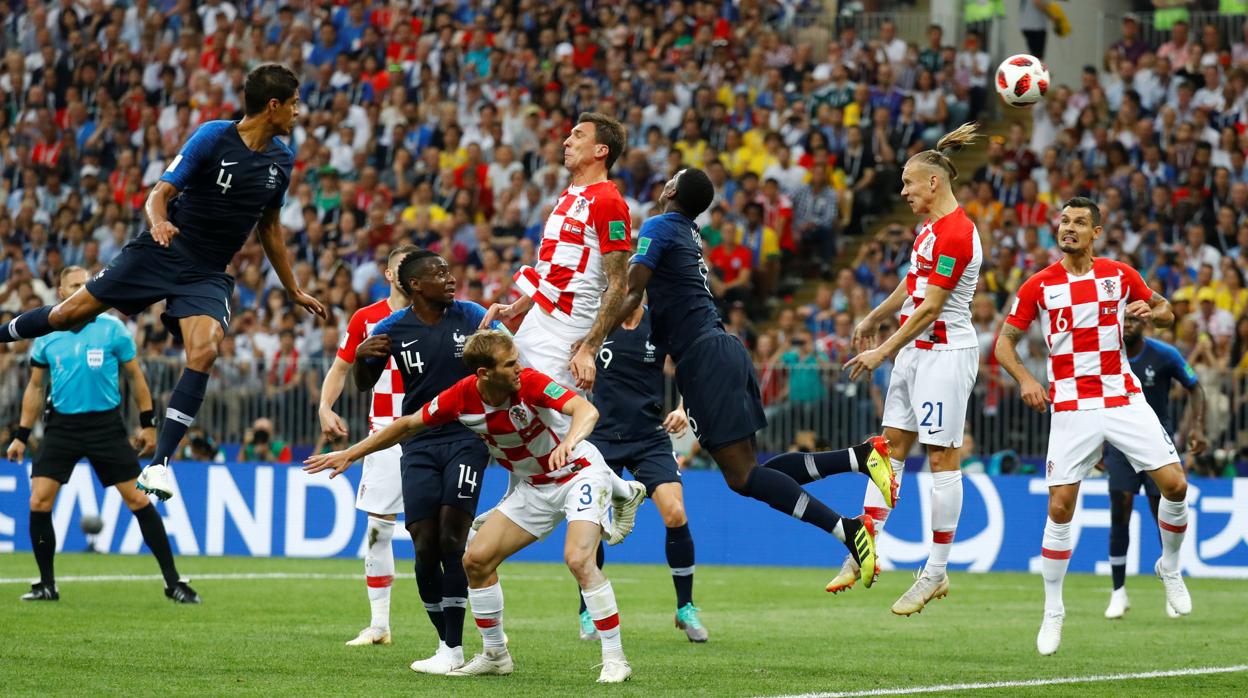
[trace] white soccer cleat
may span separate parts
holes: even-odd
[[[861,577],[860,568],[857,562],[854,560],[852,555],[846,555],[842,566],[839,573],[834,579],[830,581],[826,587],[826,591],[835,594],[849,589],[853,587]]]
[[[1173,619],[1180,618],[1181,616],[1167,600],[1165,607],[1166,616]]]
[[[1130,607],[1130,603],[1124,586],[1112,591],[1110,600],[1107,608],[1104,613],[1105,618],[1110,619],[1120,619]]]
[[[163,464],[155,463],[144,468],[137,480],[136,484],[139,490],[146,493],[154,494],[163,501],[170,499],[175,494],[168,466]]]
[[[389,645],[392,641],[390,629],[386,628],[369,627],[362,630],[357,637],[345,643],[346,646]]]
[[[643,484],[634,480],[630,480],[625,483],[632,491],[632,495],[627,498],[613,501],[613,519],[612,532],[608,539],[608,545],[616,545],[631,533],[635,524],[636,513],[646,498],[646,490]]]
[[[912,586],[891,606],[891,612],[897,615],[909,616],[917,612],[921,612],[930,601],[946,597],[949,590],[949,582],[947,574],[943,574],[938,577],[931,577],[925,569],[917,577]]]
[[[1038,652],[1044,656],[1052,655],[1058,650],[1061,640],[1062,625],[1064,620],[1064,611],[1046,611],[1036,642]]]
[[[450,649],[445,643],[440,642],[437,650],[434,655],[427,659],[414,661],[409,667],[414,671],[420,673],[436,675],[445,675],[465,665],[462,646]]]
[[[608,659],[604,661],[597,683],[621,683],[630,679],[632,673],[631,666],[623,657],[616,659]]]
[[[448,672],[447,676],[459,677],[489,675],[510,675],[514,670],[514,663],[508,651],[504,648],[500,650],[485,650],[463,665]]]
[[[1179,571],[1168,572],[1162,569],[1162,562],[1159,558],[1155,565],[1155,573],[1162,581],[1165,591],[1168,606],[1179,616],[1191,614],[1192,604],[1190,595]]]

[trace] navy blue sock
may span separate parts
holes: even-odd
[[[605,561],[605,547],[600,541],[596,553],[596,564],[599,570],[604,569]],[[577,595],[579,600],[579,607],[578,614],[585,612],[587,608],[583,597],[578,589]]]
[[[209,374],[192,369],[188,367],[183,372],[170,397],[165,419],[158,436],[157,447],[151,463],[163,463],[173,456],[180,442],[193,422],[202,403],[205,395]]]
[[[415,573],[419,594],[431,622],[437,631],[440,640],[446,641],[446,629],[442,604],[443,592],[443,585],[441,561],[422,563],[418,558],[415,564]]]
[[[464,622],[467,604],[468,583],[462,563],[463,550],[442,553],[442,610],[444,629],[444,641],[451,648],[462,646]]]
[[[1131,512],[1127,507],[1123,493],[1119,492],[1111,492],[1111,524],[1109,538],[1109,552],[1113,589],[1123,588],[1125,581],[1126,556],[1128,551],[1130,539],[1129,524]]]
[[[46,305],[23,313],[10,321],[7,325],[0,325],[0,343],[6,343],[37,338],[55,331],[48,318],[54,306]]]
[[[787,453],[776,456],[766,462],[763,467],[780,471],[786,474],[800,485],[810,483],[828,476],[853,471],[866,462],[873,447],[870,441],[850,448],[834,451],[808,453],[798,452]],[[850,460],[852,452],[854,459]]]
[[[146,507],[132,512],[139,524],[144,541],[159,563],[167,588],[173,587],[177,582],[179,578],[167,533],[162,520],[154,504],[149,503]]]
[[[33,551],[40,574],[40,580],[43,584],[50,585],[54,584],[54,558],[56,550],[56,535],[52,520],[52,512],[41,512],[31,511],[29,519],[29,533]]]
[[[678,527],[670,527],[666,529],[666,558],[671,571],[677,599],[676,604],[678,609],[693,602],[692,593],[695,567],[694,542],[687,523]]]
[[[841,519],[840,515],[804,491],[797,482],[782,471],[757,466],[751,472],[746,482],[745,493],[750,497],[763,502],[780,512],[816,526],[829,533],[833,533]]]

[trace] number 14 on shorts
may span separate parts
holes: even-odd
[[[477,474],[474,469],[466,464],[459,464],[458,490],[458,497],[461,499],[472,499],[472,493],[476,490],[478,484]]]

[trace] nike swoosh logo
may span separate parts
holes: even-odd
[[[226,167],[231,166],[235,164],[238,164],[238,161],[230,162],[223,160],[222,159],[221,164],[222,167]]]
[[[577,509],[577,513],[589,510],[592,507],[586,506],[588,507],[581,507]]]
[[[928,430],[928,435],[933,435],[938,434],[943,432],[943,428],[939,430]]]
[[[420,340],[416,339],[418,340],[413,340],[406,342],[402,342],[401,345],[404,349],[405,348],[409,346],[418,342]]]
[[[1060,297],[1061,294],[1056,294],[1054,295],[1049,295],[1048,298],[1050,300],[1054,300]]]

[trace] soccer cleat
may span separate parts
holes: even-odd
[[[698,614],[700,610],[691,603],[687,603],[677,610],[675,617],[675,627],[684,631],[689,641],[697,643],[706,643],[709,638],[708,632],[701,622]]]
[[[451,648],[440,642],[437,650],[433,656],[427,659],[414,661],[410,666],[411,670],[420,673],[435,675],[445,675],[465,665],[462,646]]]
[[[867,459],[865,471],[882,494],[886,507],[890,510],[896,506],[899,486],[892,468],[886,439],[882,436],[876,436],[868,439],[872,449]]]
[[[1107,608],[1104,613],[1105,618],[1110,619],[1120,619],[1130,607],[1130,603],[1124,586],[1112,591],[1110,600]]]
[[[1165,610],[1167,617],[1172,618],[1177,618],[1182,617],[1167,600],[1165,606]]]
[[[1179,571],[1167,572],[1162,569],[1160,558],[1155,565],[1155,573],[1162,581],[1165,591],[1167,604],[1179,615],[1186,615],[1190,614],[1192,606],[1190,595]]]
[[[153,463],[144,468],[137,480],[136,484],[139,490],[145,493],[154,494],[163,501],[170,499],[174,493],[168,466],[162,463]]]
[[[846,529],[853,528],[852,533],[846,530],[847,538],[845,544],[849,548],[852,557],[859,568],[872,570],[872,574],[864,580],[864,586],[870,588],[878,577],[880,571],[876,554],[874,522],[871,518],[864,515],[854,519],[841,519],[852,523]],[[831,587],[831,581],[825,588]]]
[[[347,646],[356,646],[387,645],[391,644],[391,631],[387,628],[368,627],[359,632],[357,637],[344,643]]]
[[[59,594],[54,583],[46,584],[42,582],[32,583],[30,591],[24,594],[20,598],[24,601],[59,601]]]
[[[891,612],[897,615],[909,616],[914,613],[921,612],[930,601],[947,596],[949,589],[949,583],[947,574],[940,575],[939,579],[931,576],[924,570],[916,575],[916,580],[908,590],[891,606]]]
[[[646,490],[643,484],[634,480],[630,480],[625,482],[632,491],[632,495],[625,499],[613,501],[613,519],[612,532],[608,539],[608,545],[616,545],[631,533],[635,524],[636,513],[646,498]]]
[[[579,621],[579,638],[583,641],[595,641],[599,639],[597,629],[588,610],[580,612]]]
[[[597,683],[621,683],[630,679],[632,673],[630,664],[622,657],[617,659],[605,659],[599,677]]]
[[[1062,627],[1064,619],[1064,611],[1046,611],[1041,627],[1037,636],[1037,651],[1045,657],[1053,654],[1060,648]]]
[[[165,590],[166,597],[175,602],[181,604],[201,604],[202,600],[195,590],[189,586],[188,580],[180,580],[172,587],[167,587]]]
[[[852,588],[860,578],[860,568],[852,555],[847,555],[838,574],[826,587],[826,591],[834,594]]]
[[[506,648],[499,650],[485,650],[481,653],[474,656],[472,660],[450,671],[445,675],[457,677],[489,675],[510,675],[514,670],[514,663]]]

